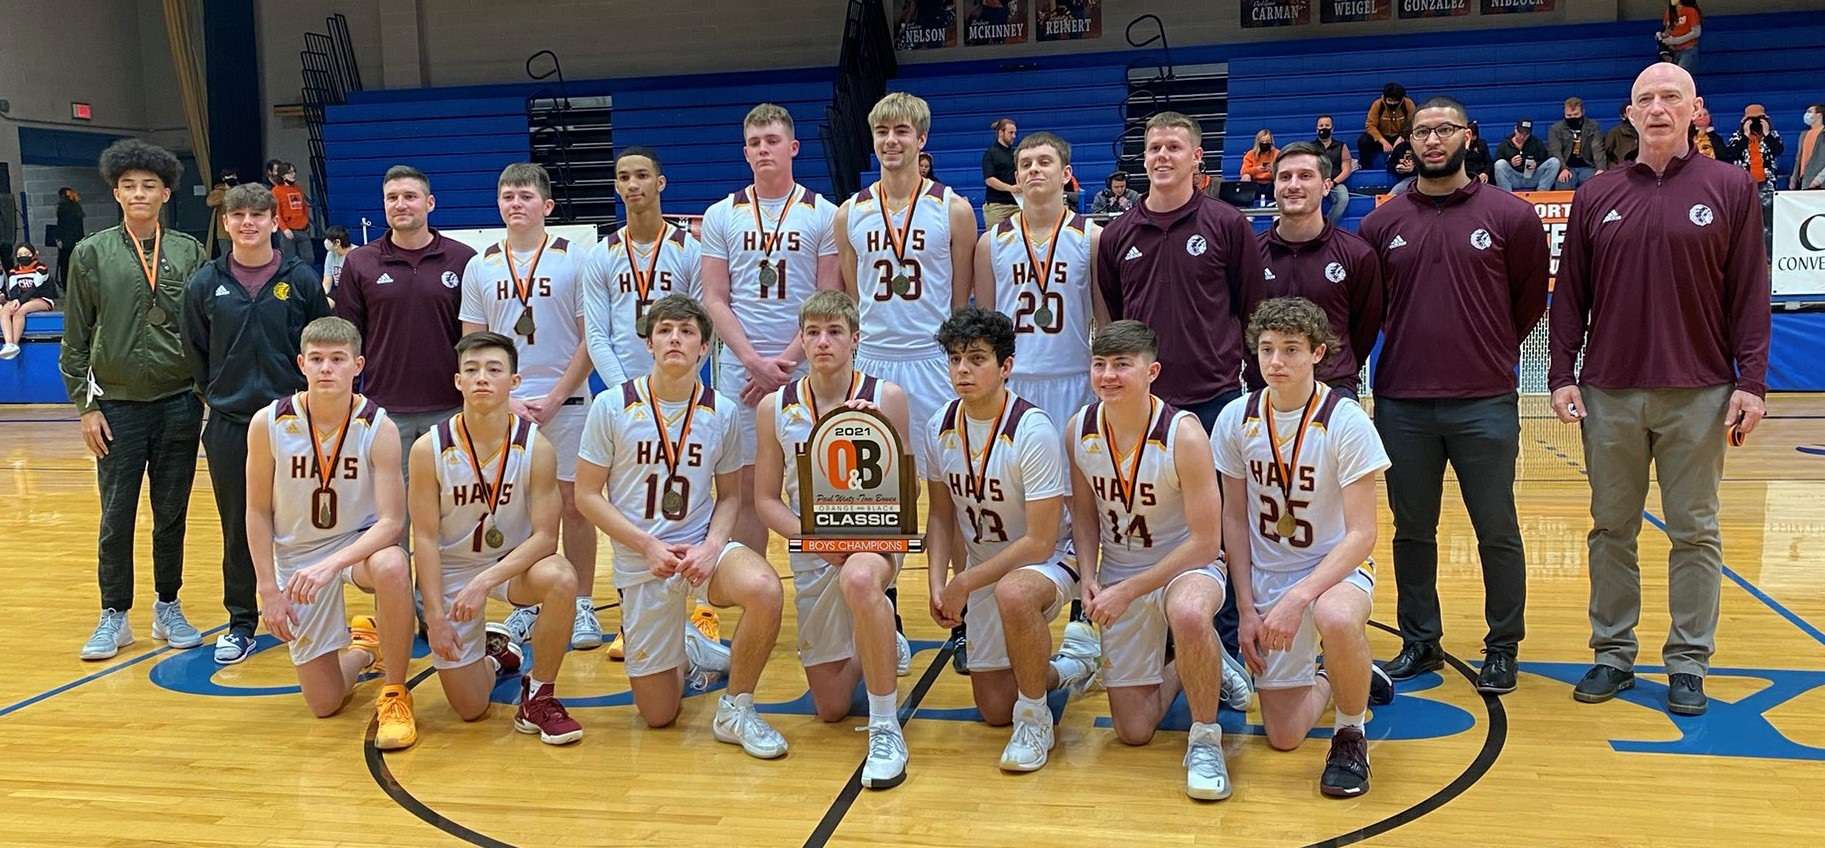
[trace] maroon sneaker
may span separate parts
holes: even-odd
[[[485,625],[484,651],[486,656],[494,658],[498,662],[497,677],[511,677],[519,674],[523,663],[523,656],[521,648],[513,642],[510,632],[504,624],[490,622]]]
[[[563,745],[577,741],[583,736],[583,729],[577,721],[569,716],[565,708],[553,695],[553,684],[542,684],[536,693],[528,692],[530,680],[522,679],[520,704],[514,718],[514,727],[520,732],[530,734],[537,733],[543,742],[554,745]]]

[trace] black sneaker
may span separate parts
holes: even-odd
[[[1444,663],[1444,654],[1436,643],[1406,643],[1396,657],[1380,666],[1392,680],[1398,681],[1414,677],[1424,672],[1441,668]]]
[[[967,639],[965,626],[960,625],[951,631],[951,635],[955,642],[955,649],[952,656],[952,664],[955,671],[958,675],[966,676],[970,674],[967,663]]]
[[[1370,770],[1366,740],[1361,729],[1353,727],[1344,727],[1334,732],[1321,781],[1321,791],[1325,796],[1337,798],[1351,798],[1360,796],[1368,792]]]
[[[1372,664],[1370,670],[1371,674],[1368,703],[1373,706],[1381,706],[1389,704],[1394,700],[1395,696],[1394,682],[1387,672],[1379,666]]]
[[[1685,716],[1695,716],[1704,714],[1707,709],[1708,701],[1703,689],[1703,678],[1698,675],[1687,673],[1670,674],[1667,698],[1667,708],[1672,713]]]
[[[1494,650],[1486,650],[1483,664],[1477,677],[1475,688],[1480,692],[1487,694],[1505,694],[1513,692],[1516,688],[1516,664],[1515,655],[1506,651]]]
[[[1573,693],[1574,699],[1580,702],[1593,704],[1607,701],[1617,696],[1621,691],[1632,688],[1635,682],[1633,673],[1602,664],[1596,664],[1588,671],[1576,686]]]

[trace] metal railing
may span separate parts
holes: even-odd
[[[304,49],[300,51],[302,111],[305,119],[310,167],[310,188],[318,209],[317,220],[326,222],[331,214],[323,133],[327,107],[346,103],[349,94],[364,90],[346,18],[338,13],[326,18],[327,33],[304,33]],[[215,175],[204,175],[212,180]]]

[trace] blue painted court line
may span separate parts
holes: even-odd
[[[1727,565],[1723,566],[1722,573],[1750,594],[1819,643],[1825,646],[1825,633],[1820,630],[1761,590]],[[1667,532],[1667,526],[1659,517],[1650,512],[1644,510],[1643,515],[1647,520],[1663,532]]]
[[[0,718],[29,706],[127,668],[174,650],[168,645],[159,648],[129,660],[114,665],[0,709]],[[204,638],[228,628],[227,623],[203,632]],[[204,650],[201,646],[189,650]]]

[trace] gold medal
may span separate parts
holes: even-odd
[[[154,305],[147,310],[146,315],[147,320],[153,324],[163,324],[167,319],[167,313],[160,306]]]
[[[1290,455],[1283,460],[1275,420],[1275,411],[1271,402],[1271,390],[1263,391],[1259,415],[1263,419],[1278,481],[1283,494],[1284,512],[1275,522],[1275,530],[1280,539],[1290,541],[1297,530],[1292,495],[1300,455],[1310,423],[1319,405],[1320,393],[1316,381],[1304,408]]]
[[[1064,226],[1069,217],[1069,212],[1062,212],[1049,238],[1048,249],[1044,262],[1039,260],[1027,231],[1024,213],[1016,213],[1016,224],[1029,261],[1029,279],[1038,287],[1037,308],[1033,315],[1036,327],[1043,332],[1056,332],[1050,328],[1055,316],[1048,302],[1050,294],[1048,288],[1053,272],[1057,267],[1055,259]]]
[[[489,520],[496,514],[504,487],[506,472],[514,438],[515,420],[510,418],[505,428],[504,440],[498,454],[499,462],[492,485],[489,484],[464,416],[459,412],[452,429],[461,433],[463,441],[460,446],[468,459],[476,479],[484,490],[486,514],[478,524],[476,531],[491,549],[503,547],[505,540],[504,534]]]
[[[357,404],[356,396],[350,396],[348,409],[338,432],[332,452],[325,453],[314,424],[314,416],[310,408],[308,394],[301,396],[299,404],[303,409],[306,420],[306,428],[311,439],[315,464],[314,471],[319,485],[313,495],[313,527],[325,530],[332,529],[336,525],[338,500],[333,485],[343,449]]]
[[[1050,307],[1042,305],[1038,308],[1034,314],[1036,324],[1042,329],[1049,327],[1052,323],[1054,315]]]
[[[1292,537],[1296,529],[1296,522],[1289,504],[1286,510],[1275,523],[1276,532],[1283,538],[1288,538]]]
[[[504,534],[496,527],[491,527],[484,533],[484,540],[487,546],[491,548],[497,549],[503,546],[505,541]]]
[[[669,437],[659,399],[652,385],[651,375],[645,380],[651,413],[659,439],[660,455],[669,473],[660,504],[663,515],[674,520],[681,519],[687,502],[683,492],[688,483],[678,472],[689,436],[695,413],[703,389],[700,383],[695,384],[682,421],[679,437],[675,444]]]
[[[911,281],[909,277],[903,274],[897,274],[891,280],[890,285],[891,291],[895,294],[903,297],[909,294],[911,287]]]
[[[685,481],[680,477],[675,476],[668,479],[665,492],[662,499],[662,510],[668,517],[681,515],[685,508],[685,498],[683,492]]]
[[[536,325],[532,310],[528,307],[523,310],[514,327],[516,333],[530,339],[536,331]]]
[[[507,241],[503,240],[501,248],[517,299],[522,303],[523,311],[514,326],[515,333],[525,337],[529,345],[535,343],[533,337],[537,327],[532,316],[531,299],[537,271],[543,252],[550,240],[550,236],[546,234],[534,255],[524,279],[518,274],[511,249]]]
[[[880,204],[880,212],[888,242],[901,268],[906,267],[906,253],[919,198],[925,190],[925,181],[922,177],[918,186],[908,200],[906,206],[906,219],[903,226],[896,228],[891,219],[890,203],[883,183],[877,182],[876,191]],[[908,296],[912,288],[912,280],[902,271],[891,278],[889,288],[893,294],[902,297]]]
[[[781,260],[777,270],[771,265],[771,253],[782,244],[781,236],[784,224],[794,206],[803,195],[803,188],[795,183],[793,190],[787,197],[778,219],[774,222],[770,236],[762,215],[760,199],[756,190],[752,185],[745,190],[755,221],[755,231],[761,242],[761,258],[758,271],[759,295],[763,299],[771,297],[785,299],[785,290],[770,291],[781,284],[784,272],[785,260]]]

